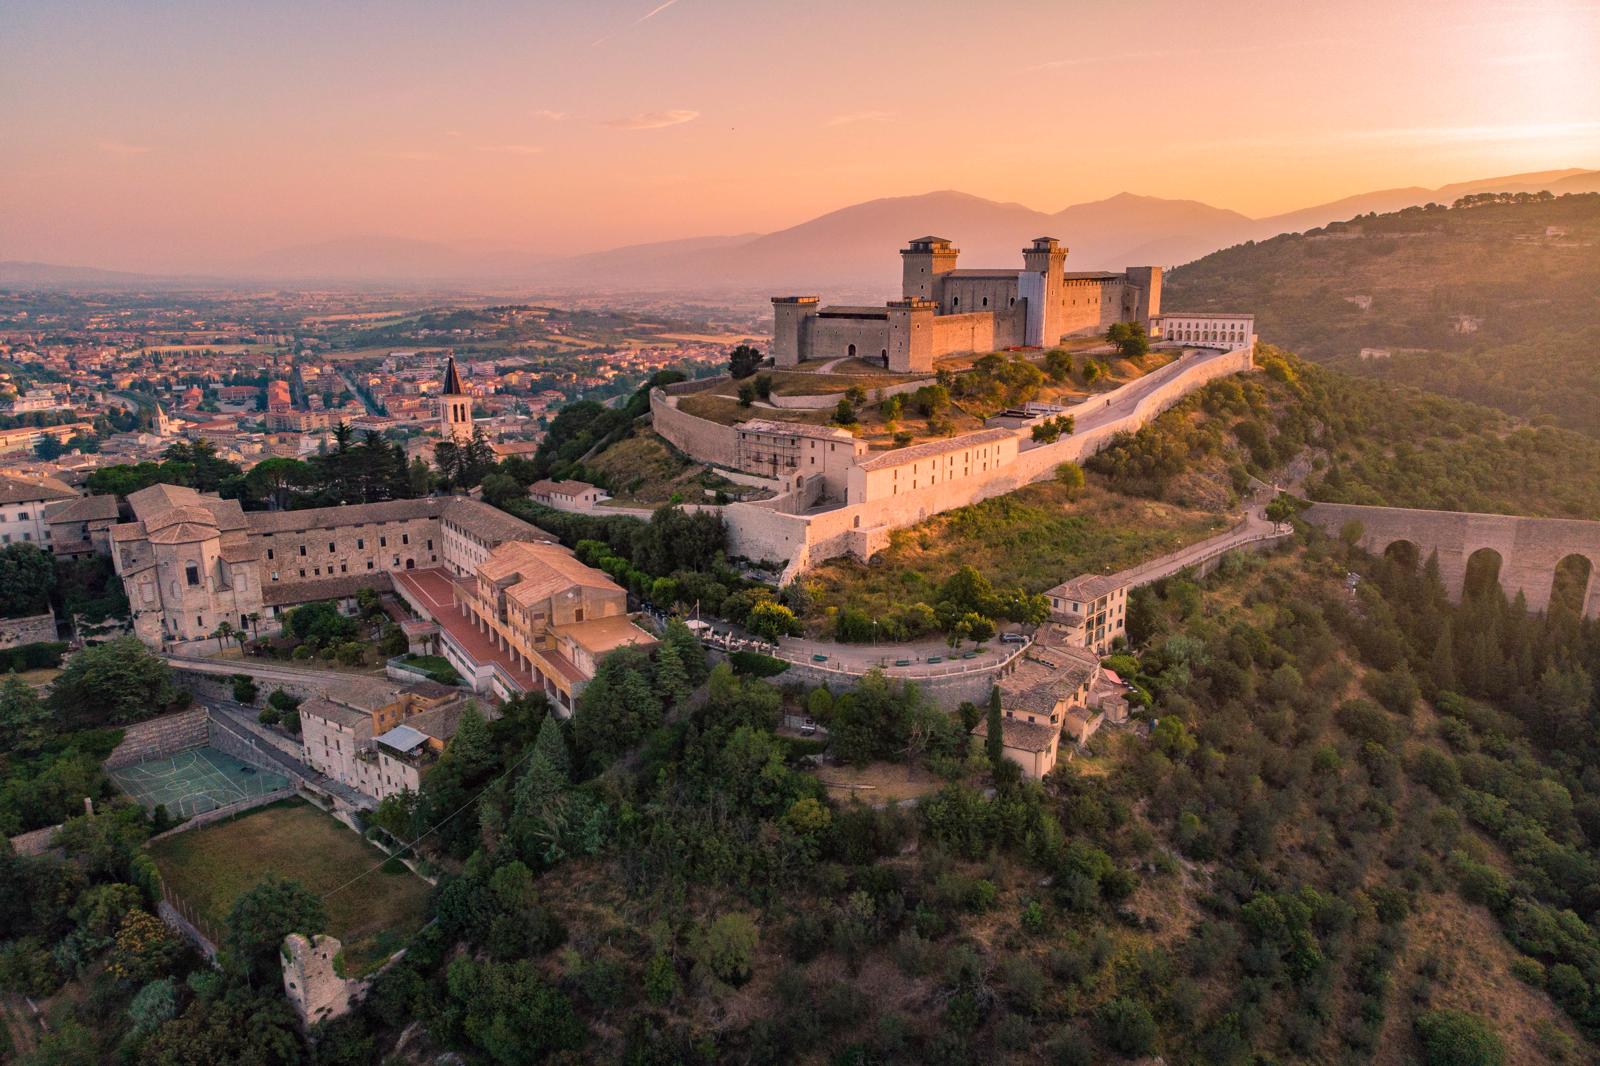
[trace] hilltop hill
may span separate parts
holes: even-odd
[[[1600,195],[1589,193],[1529,204],[1495,204],[1454,210],[1410,208],[1228,248],[1170,273],[1163,304],[1173,310],[1249,309],[1257,314],[1260,335],[1307,357],[1362,374],[1464,398],[1528,418],[1546,417],[1580,432],[1600,435],[1600,363],[1593,358],[1600,330]]]

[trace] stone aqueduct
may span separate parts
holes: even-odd
[[[1469,561],[1479,552],[1493,552],[1499,559],[1498,582],[1509,598],[1521,591],[1530,610],[1541,611],[1549,606],[1557,568],[1572,556],[1584,563],[1583,613],[1585,617],[1600,617],[1600,522],[1325,503],[1311,504],[1302,517],[1336,537],[1352,522],[1360,523],[1360,547],[1378,556],[1405,542],[1414,547],[1419,561],[1436,552],[1442,580],[1452,598],[1459,599],[1464,589]]]

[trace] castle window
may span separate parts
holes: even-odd
[[[364,538],[358,538],[357,545],[358,550],[364,550]]]
[[[299,548],[299,554],[302,558],[307,555],[307,550],[305,545],[301,545]]]
[[[269,548],[267,551],[267,558],[270,562],[274,557],[274,550]]]
[[[336,547],[334,542],[329,542],[328,546],[328,550],[330,554],[334,553],[336,551]]]
[[[959,297],[952,297],[952,308],[959,306]]]
[[[983,297],[981,303],[981,307],[987,307],[989,303],[988,297]]]

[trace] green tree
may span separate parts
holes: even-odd
[[[1098,1011],[1097,1018],[1103,1039],[1115,1051],[1129,1058],[1150,1055],[1154,1050],[1158,1033],[1155,1021],[1148,1008],[1137,1000],[1124,996],[1108,1000]]]
[[[1291,521],[1298,512],[1299,508],[1293,498],[1285,494],[1280,494],[1267,505],[1265,512],[1267,519],[1273,522],[1275,529],[1280,528]]]
[[[997,684],[992,689],[987,711],[985,747],[991,766],[998,767],[1004,756],[1002,703],[1000,690]]]
[[[14,672],[8,674],[0,686],[0,751],[24,751],[33,749],[44,737],[49,713],[33,688]]]
[[[803,631],[798,619],[790,608],[774,600],[767,599],[757,602],[752,608],[745,624],[752,634],[772,642],[786,636],[797,635]]]
[[[0,549],[0,616],[8,618],[39,614],[48,609],[51,595],[55,588],[56,572],[52,557],[32,543],[15,543]]]
[[[764,358],[760,350],[751,345],[741,344],[732,349],[729,356],[729,373],[735,380],[747,378],[755,374]]]
[[[1068,500],[1076,500],[1086,485],[1086,478],[1082,466],[1075,462],[1068,461],[1060,464],[1056,467],[1055,474],[1056,481],[1067,489]]]
[[[685,704],[692,691],[687,672],[677,645],[669,641],[663,641],[657,649],[656,658],[656,689],[664,703],[671,708]]]
[[[841,397],[836,406],[832,419],[834,423],[844,426],[854,425],[857,421],[857,415],[854,407],[848,399]]]
[[[174,701],[178,695],[167,663],[150,652],[137,637],[127,636],[99,645],[86,648],[71,657],[53,684],[49,699],[50,706],[64,722],[81,727],[125,724],[155,715]]]
[[[566,996],[543,979],[533,961],[480,963],[468,957],[459,957],[449,965],[446,981],[452,1012],[459,1016],[464,1035],[493,1062],[514,1066],[544,1061],[551,1053],[575,1049],[583,1042],[584,1028]]]
[[[283,879],[274,873],[268,873],[265,878],[237,899],[225,920],[224,932],[220,945],[225,969],[265,987],[281,979],[280,950],[284,938],[292,932],[310,936],[324,931],[327,919],[322,900],[297,881]]]

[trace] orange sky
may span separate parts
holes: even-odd
[[[0,258],[150,270],[221,269],[269,248],[364,234],[561,253],[681,236],[771,230],[862,199],[951,188],[1047,210],[1124,191],[1188,198],[1260,216],[1387,186],[1438,184],[1524,170],[1600,165],[1600,1],[1324,3],[1060,0],[901,3],[888,0],[630,0],[202,2],[198,0],[4,0],[0,15]]]

